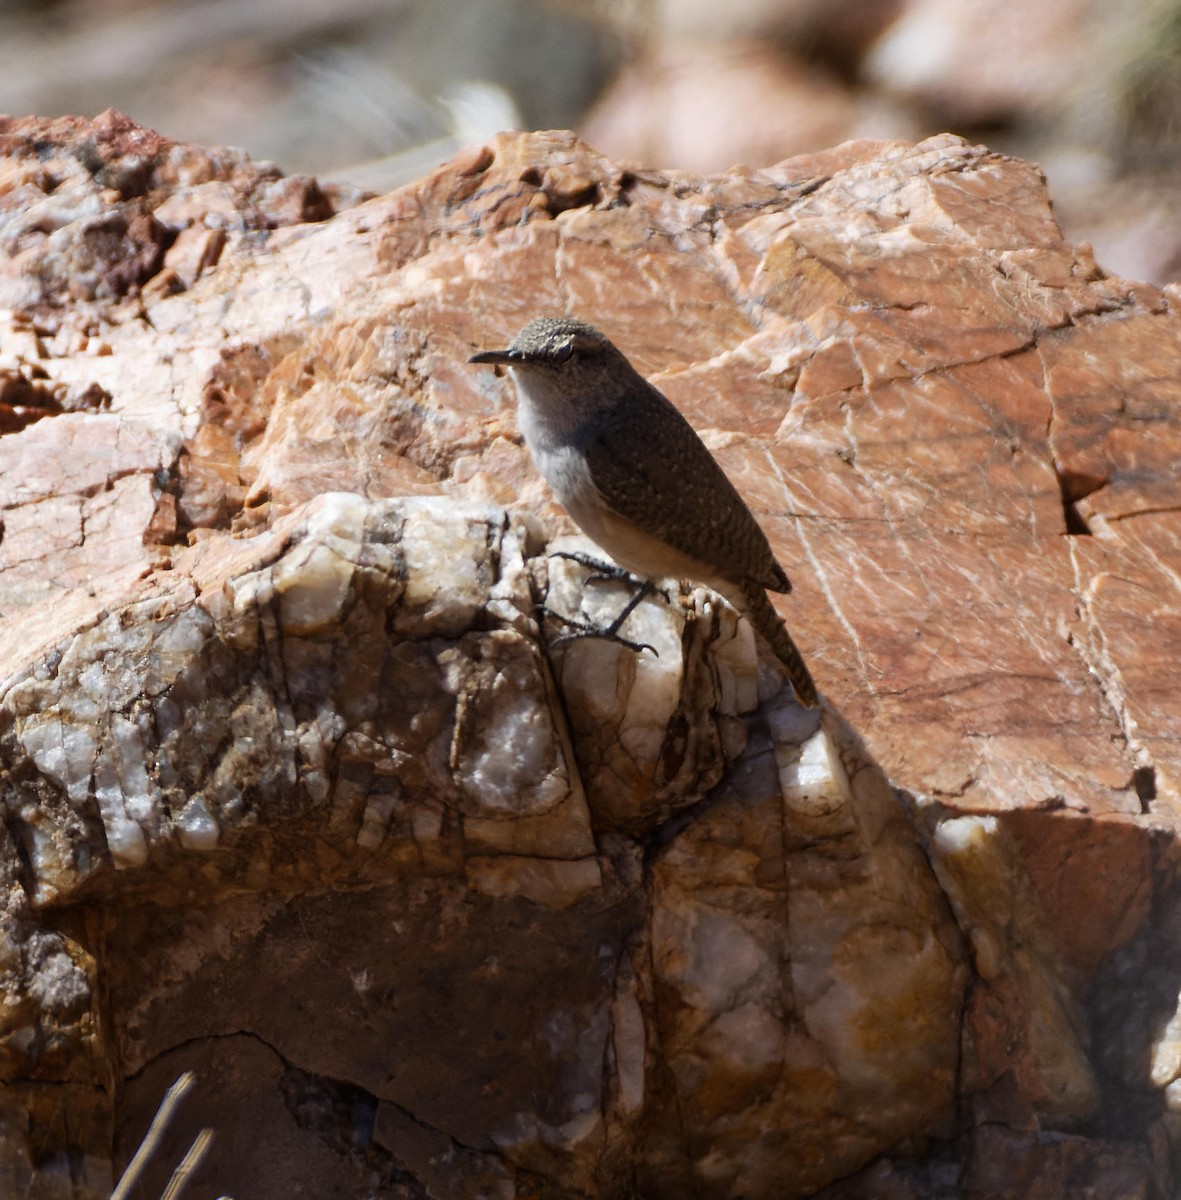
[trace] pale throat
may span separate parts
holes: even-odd
[[[586,415],[580,411],[572,396],[547,370],[513,367],[512,372],[518,395],[518,422],[530,451],[536,456],[538,446],[556,447],[571,443],[586,422]]]

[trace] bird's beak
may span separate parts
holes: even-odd
[[[514,350],[492,350],[475,354],[468,361],[473,364],[511,365],[519,361],[519,356]]]

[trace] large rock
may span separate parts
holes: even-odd
[[[217,1134],[194,1196],[494,1196],[879,1196],[1169,1194],[1181,1074],[1175,839],[1179,768],[1178,323],[1165,292],[1108,278],[1061,240],[1037,171],[946,136],[916,146],[867,143],[712,179],[624,172],[565,134],[505,135],[402,191],[363,203],[150,134],[111,114],[94,123],[7,122],[1,203],[0,737],[2,914],[0,1192],[105,1196],[173,1078],[193,1067],[200,1081],[140,1191],[154,1197],[201,1124]],[[571,529],[527,463],[505,380],[465,364],[474,348],[503,344],[530,316],[564,311],[601,325],[693,420],[759,515],[796,587],[782,607],[829,703],[822,718],[799,709],[732,610],[699,589],[645,602],[628,631],[660,655],[589,640],[561,644],[539,601],[572,615],[610,612],[622,592],[543,550]]]

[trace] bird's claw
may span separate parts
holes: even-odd
[[[653,592],[662,596],[666,603],[672,603],[670,592],[662,588],[657,588],[652,580],[648,580],[622,567],[584,552],[574,551],[555,550],[549,552],[548,557],[565,559],[576,563],[588,569],[591,573],[585,582],[625,582],[631,584],[643,596]]]
[[[543,615],[550,617],[576,632],[559,635],[550,641],[551,648],[575,641],[581,637],[591,637],[614,642],[637,653],[647,650],[651,651],[655,657],[659,657],[658,651],[652,645],[633,641],[622,636],[617,631],[618,621],[608,626],[602,626],[572,618],[556,611],[541,603],[536,610]]]
[[[550,552],[549,557],[560,558],[575,562],[591,571],[588,581],[627,581],[638,585],[643,582],[624,568],[597,558],[584,552],[556,550]]]

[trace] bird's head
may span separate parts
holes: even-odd
[[[481,352],[471,357],[470,363],[503,365],[554,376],[586,376],[619,363],[622,356],[605,336],[589,324],[570,318],[537,318],[522,328],[507,349]]]

